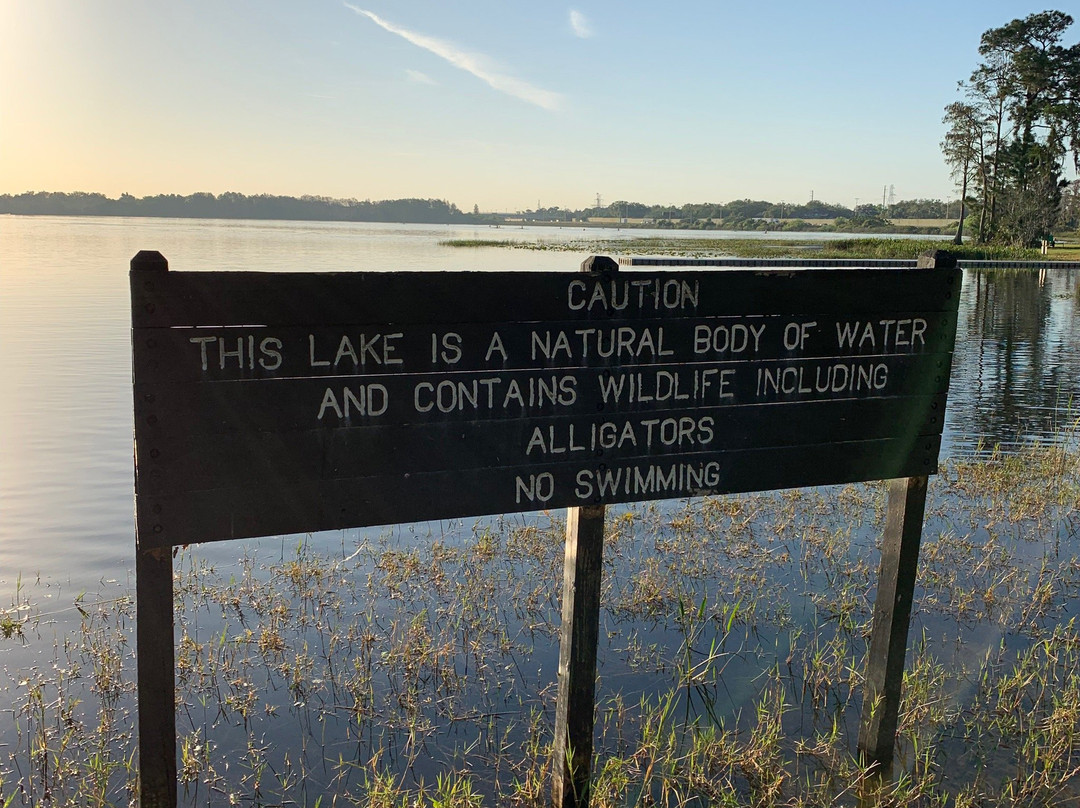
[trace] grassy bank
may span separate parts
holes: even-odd
[[[176,560],[178,714],[182,805],[416,806],[545,805],[553,713],[563,526],[560,513],[405,528],[260,548],[221,570],[185,549]],[[884,504],[882,484],[698,499],[611,510],[606,535],[594,806],[852,806],[872,785],[853,754]],[[889,806],[1067,806],[1080,800],[1080,480],[1080,453],[1044,446],[1014,457],[991,453],[949,464],[931,484],[901,716],[897,781],[883,788]],[[130,596],[44,605],[33,586],[20,586],[0,609],[0,691],[9,707],[0,720],[0,805],[127,806],[135,789],[133,603]]]
[[[1080,249],[1055,249],[1051,255],[1043,257],[1038,250],[988,245],[953,245],[943,241],[876,238],[857,238],[832,240],[788,239],[631,238],[625,239],[608,239],[585,237],[564,242],[486,240],[482,239],[440,241],[445,246],[464,248],[503,248],[537,250],[559,250],[597,254],[646,256],[657,255],[688,257],[783,258],[914,259],[927,250],[947,249],[961,258],[972,260],[1077,260],[1080,256]]]

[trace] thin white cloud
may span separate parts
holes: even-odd
[[[346,2],[345,6],[360,15],[366,17],[385,30],[444,59],[452,65],[473,75],[486,83],[494,89],[545,109],[557,110],[563,99],[560,94],[536,87],[524,81],[503,74],[490,64],[490,60],[481,54],[470,53],[449,42],[403,28],[383,19],[371,12]]]
[[[423,72],[411,69],[406,69],[407,78],[413,83],[430,85],[434,86],[438,83],[429,76]]]
[[[571,9],[569,13],[569,19],[571,27],[575,36],[584,39],[592,37],[593,33],[592,27],[587,17],[581,12],[575,9]]]

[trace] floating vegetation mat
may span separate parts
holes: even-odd
[[[865,801],[873,786],[855,756],[866,645],[883,523],[884,483],[691,500],[609,509],[604,562],[593,806],[1076,806],[1080,794],[1080,453],[1056,445],[950,463],[931,481],[900,721],[895,781],[880,786],[879,802]],[[536,806],[548,804],[563,552],[563,516],[555,512],[520,516],[251,543],[241,559],[218,569],[194,550],[181,550],[175,561],[177,711],[181,804],[276,806]],[[131,805],[137,788],[133,593],[42,606],[36,585],[21,585],[0,600],[0,807]]]

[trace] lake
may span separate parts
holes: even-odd
[[[30,599],[39,613],[38,636],[52,637],[52,644],[0,645],[0,665],[14,672],[44,665],[80,617],[75,600],[108,601],[133,591],[133,494],[128,262],[142,248],[161,251],[175,270],[343,271],[435,270],[573,270],[586,255],[554,250],[448,248],[438,243],[447,239],[545,240],[553,243],[586,237],[642,237],[649,231],[455,226],[0,216],[0,533],[0,609]],[[943,452],[961,458],[1065,439],[1078,416],[1074,402],[1080,389],[1080,275],[1056,269],[1044,272],[965,271]],[[227,580],[245,575],[245,543],[201,546],[190,565],[208,564]],[[460,524],[448,527],[406,526],[397,533],[427,539],[444,531],[474,542],[477,530]],[[343,557],[358,538],[385,534],[352,532],[315,538],[325,546],[341,545]],[[553,678],[548,660],[522,680],[540,689]],[[726,238],[721,232],[656,231],[665,238]],[[302,538],[271,539],[269,545],[283,560]],[[0,716],[0,756],[14,736],[9,717]],[[649,628],[632,632],[641,654],[648,656]],[[764,234],[738,233],[730,237],[747,238]],[[767,236],[806,238],[802,233]],[[527,528],[529,518],[510,522]]]
[[[101,579],[125,579],[133,561],[129,306],[127,265],[140,248],[162,251],[176,270],[344,271],[355,270],[574,270],[585,255],[554,251],[447,248],[438,242],[456,237],[559,241],[587,236],[640,238],[650,231],[450,226],[0,216],[0,314],[0,426],[4,455],[0,476],[0,587],[13,587],[17,575],[77,591],[93,589]],[[1051,438],[1068,416],[1070,403],[1080,390],[1080,330],[1078,278],[1062,271],[999,275],[966,273],[946,428],[945,452],[970,452],[977,448]],[[722,232],[656,231],[655,235],[717,238]]]

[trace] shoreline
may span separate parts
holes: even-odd
[[[832,230],[834,220],[812,220],[790,219],[778,220],[773,227],[725,227],[722,223],[703,226],[686,226],[656,222],[605,220],[600,221],[588,220],[560,221],[509,218],[498,220],[488,219],[485,215],[463,214],[463,218],[426,220],[355,219],[326,217],[275,217],[183,215],[166,216],[134,212],[81,212],[47,211],[24,212],[2,211],[0,216],[116,219],[121,218],[228,221],[263,221],[308,223],[373,224],[471,225],[488,227],[494,229],[514,229],[526,227],[614,230],[657,230],[709,232],[778,233],[849,233],[853,235],[908,235],[947,236],[943,229],[955,230],[956,223],[945,220],[942,226],[925,224],[934,220],[910,220],[924,224],[918,225],[894,224],[888,227],[877,227],[853,230]]]

